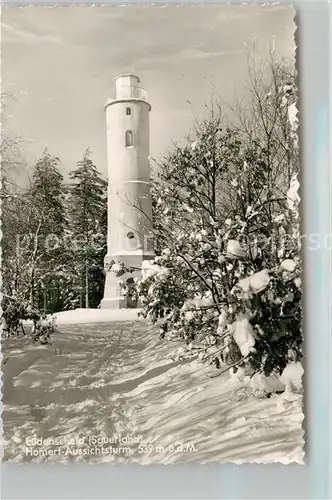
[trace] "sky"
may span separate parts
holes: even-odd
[[[139,75],[142,86],[146,88],[152,108],[150,116],[150,154],[157,160],[168,150],[173,142],[182,142],[192,125],[194,117],[203,116],[212,93],[230,104],[245,94],[248,78],[248,47],[254,38],[262,58],[272,43],[279,55],[294,58],[294,10],[290,7],[276,4],[271,6],[245,5],[201,5],[164,6],[142,5],[131,6],[27,7],[23,8],[13,7],[3,8],[1,24],[2,28],[2,90],[13,92],[17,99],[11,103],[9,125],[14,132],[24,138],[24,152],[27,162],[34,163],[46,147],[61,160],[61,168],[65,176],[73,169],[88,145],[92,150],[92,158],[103,175],[107,176],[106,130],[104,106],[108,95],[112,90],[112,79],[119,74],[129,72]]]

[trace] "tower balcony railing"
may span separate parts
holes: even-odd
[[[122,86],[117,89],[113,89],[115,90],[109,95],[109,100],[126,99],[130,99],[132,98],[139,99],[147,101],[148,99],[147,92],[144,88],[131,86],[127,85],[129,86]]]

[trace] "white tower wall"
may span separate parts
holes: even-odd
[[[145,90],[139,87],[139,78],[132,75],[120,75],[115,81],[115,98],[108,101],[106,105],[108,172],[108,219],[107,252],[105,259],[106,276],[104,298],[101,304],[101,308],[119,308],[128,306],[127,299],[123,296],[119,282],[135,275],[139,275],[143,260],[153,258],[152,229],[152,206],[150,194],[149,151],[149,114],[151,107],[147,101]],[[111,262],[122,262],[128,267],[133,267],[137,268],[136,272],[119,277],[109,269]]]

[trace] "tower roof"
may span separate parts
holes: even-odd
[[[136,79],[137,83],[140,83],[140,78],[136,75],[132,73],[122,73],[113,78],[113,81],[115,81],[121,78],[126,77],[130,77],[134,79]]]
[[[138,101],[142,101],[146,103],[151,108],[150,104],[148,103],[148,99],[146,90],[140,86],[140,79],[138,76],[131,73],[122,73],[113,78],[114,86],[106,104],[105,109],[110,105],[116,102]]]

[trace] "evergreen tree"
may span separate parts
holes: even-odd
[[[77,164],[77,168],[69,174],[73,183],[70,189],[69,199],[71,228],[70,228],[73,239],[73,250],[72,254],[75,279],[74,287],[75,291],[72,295],[73,303],[79,295],[79,307],[97,307],[102,297],[104,282],[103,260],[106,252],[107,208],[107,183],[101,176],[90,157],[90,151],[87,147],[82,158]]]

